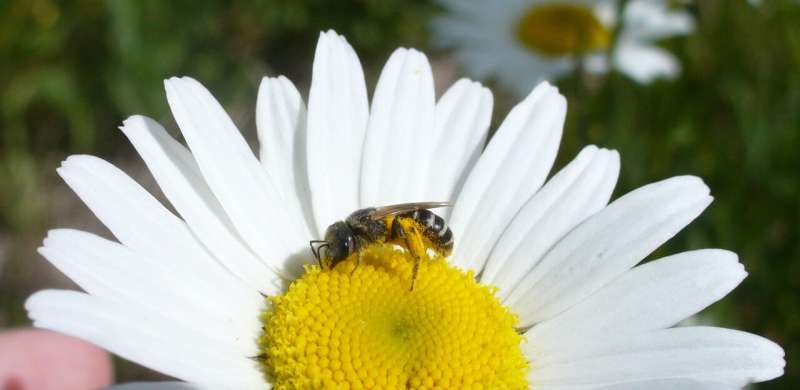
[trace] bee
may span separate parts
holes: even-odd
[[[323,263],[330,268],[334,267],[352,254],[356,252],[356,269],[360,263],[361,251],[371,244],[378,243],[393,243],[405,247],[415,259],[412,274],[411,290],[413,290],[422,256],[427,256],[427,250],[432,249],[444,258],[452,252],[453,244],[453,235],[443,218],[434,213],[429,209],[452,206],[447,202],[418,202],[360,209],[352,213],[343,221],[337,221],[328,227],[323,240],[313,240],[309,242],[313,254],[321,267]]]

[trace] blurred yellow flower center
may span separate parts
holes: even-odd
[[[585,5],[567,4],[550,4],[540,5],[536,4],[523,14],[515,29],[516,37],[522,45],[543,55],[560,56],[607,48],[610,41],[611,32],[598,20],[592,9]]]
[[[262,314],[264,332],[259,340],[265,370],[274,388],[284,389],[335,388],[380,388],[384,389],[451,388],[526,389],[527,363],[520,349],[521,337],[514,328],[518,319],[495,298],[493,288],[476,283],[472,274],[454,268],[441,258],[422,262],[414,290],[410,291],[412,257],[388,245],[374,245],[363,252],[360,266],[353,272],[354,260],[353,256],[332,270],[308,266],[304,275],[293,283],[284,295],[269,298],[272,307]]]

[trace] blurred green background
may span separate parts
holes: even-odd
[[[387,55],[398,45],[426,50],[433,63],[438,92],[463,73],[447,52],[430,48],[427,24],[440,9],[428,1],[372,0],[333,2],[318,0],[284,0],[230,4],[189,1],[12,1],[0,0],[0,295],[0,328],[29,325],[22,309],[24,298],[39,288],[71,285],[34,251],[49,228],[66,226],[105,232],[54,173],[60,161],[70,154],[91,153],[113,161],[152,189],[152,181],[130,146],[116,128],[128,116],[137,112],[157,118],[177,135],[164,98],[162,79],[174,75],[190,75],[206,83],[250,139],[255,138],[253,105],[261,76],[285,74],[307,92],[315,43],[319,30],[333,28],[345,35],[359,53],[371,87]],[[616,73],[597,80],[576,74],[557,83],[571,102],[559,163],[564,164],[587,142],[618,149],[622,157],[622,173],[616,196],[643,184],[678,174],[697,174],[709,183],[716,200],[701,218],[653,256],[701,247],[723,247],[737,252],[751,275],[732,294],[706,311],[715,323],[760,334],[778,342],[787,350],[787,373],[783,378],[758,386],[769,390],[800,387],[800,234],[800,52],[800,4],[791,0],[767,0],[757,8],[742,0],[707,0],[687,5],[697,18],[697,31],[686,37],[675,38],[661,43],[681,58],[684,73],[676,80],[641,86]],[[498,123],[517,99],[488,82],[496,96],[494,123]],[[150,371],[120,360],[116,377],[122,381],[154,377]]]

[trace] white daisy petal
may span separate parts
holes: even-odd
[[[639,188],[618,199],[577,227],[551,249],[533,270],[525,276],[506,301],[519,314],[521,321],[520,326],[525,327],[555,316],[587,297],[633,266],[675,234],[700,214],[711,202],[708,188],[698,177],[682,176],[661,181]]]
[[[433,43],[438,46],[444,47],[452,45],[462,45],[466,48],[489,48],[493,46],[497,43],[501,43],[506,45],[510,42],[504,42],[497,37],[490,34],[486,34],[480,29],[476,27],[476,23],[480,23],[481,19],[465,20],[456,17],[448,17],[435,20],[432,24],[432,29],[435,33],[433,37]],[[484,61],[496,61],[497,59],[490,56],[485,56]],[[470,65],[470,63],[465,63],[465,65]]]
[[[632,38],[642,40],[654,40],[677,35],[685,35],[694,30],[695,26],[693,17],[687,11],[670,9],[671,5],[664,1],[640,0],[632,0],[627,3],[623,16],[625,25],[623,34],[627,38]]]
[[[591,342],[573,346],[532,358],[532,369],[528,377],[532,386],[551,386],[612,385],[657,380],[683,379],[741,387],[748,383],[769,380],[783,374],[784,352],[778,345],[762,337],[739,331],[710,327],[681,327],[618,337],[595,339]]]
[[[434,129],[435,94],[431,68],[425,55],[414,49],[396,49],[382,71],[375,89],[365,142],[361,175],[361,207],[367,207],[410,202],[436,200],[424,198],[428,175],[435,151],[431,142],[425,142],[431,139]]]
[[[467,179],[454,207],[450,225],[457,239],[452,258],[456,265],[466,269],[481,270],[497,239],[520,208],[539,188],[544,181],[554,161],[561,135],[565,116],[566,104],[564,97],[559,94],[557,89],[543,82],[525,100],[512,109],[494,136]]]
[[[635,381],[610,385],[604,385],[600,386],[592,385],[546,385],[538,386],[536,390],[621,390],[740,390],[740,386],[733,386],[719,383],[686,379],[659,379],[655,380],[651,380]]]
[[[315,219],[320,235],[332,223],[345,217],[359,207],[359,182],[362,157],[362,150],[369,112],[365,82],[362,68],[357,56],[344,37],[330,31],[320,35],[314,58],[313,73],[309,97],[307,138],[308,176]]]
[[[435,160],[430,162],[429,179],[425,189],[425,199],[437,201],[453,201],[458,194],[469,172],[479,158],[486,140],[492,112],[493,100],[491,92],[479,83],[462,78],[447,90],[436,105],[433,149],[436,153]],[[439,212],[446,217],[450,211],[445,209]]]
[[[735,253],[714,249],[708,249],[682,253],[644,264],[622,275],[607,286],[565,312],[532,328],[525,334],[539,348],[557,348],[565,343],[584,343],[592,339],[669,327],[709,306],[729,293],[745,278],[746,274]]]
[[[615,51],[613,57],[614,66],[621,72],[640,83],[648,83],[657,78],[674,78],[680,73],[680,65],[676,58],[666,50],[653,46],[628,42],[621,42]]]
[[[593,389],[600,390],[737,390],[741,387],[712,382],[703,382],[694,380],[682,379],[663,379],[661,380],[653,380],[639,381],[596,387],[592,386]],[[543,389],[556,389],[560,387],[545,386]],[[568,389],[575,389],[569,386]]]
[[[443,6],[449,8],[449,15],[457,15],[468,19],[468,21],[479,23],[491,19],[493,23],[500,23],[507,22],[524,7],[526,2],[522,1],[507,1],[502,7],[498,7],[494,4],[487,4],[486,2],[471,0],[437,0]],[[460,22],[467,22],[462,19],[456,18],[451,18]],[[452,38],[458,39],[457,35]]]
[[[501,299],[507,297],[511,290],[538,262],[545,253],[563,236],[586,218],[603,208],[609,200],[619,173],[619,156],[617,152],[590,146],[582,150],[576,158],[556,175],[525,204],[502,235],[490,256],[485,269],[481,276],[481,283],[494,285],[499,288],[498,295]]]
[[[177,378],[218,388],[262,388],[266,385],[256,362],[225,345],[206,338],[191,328],[183,327],[166,320],[155,312],[148,310],[134,310],[118,303],[76,292],[57,290],[44,290],[33,295],[26,302],[25,306],[35,326],[53,330],[84,339],[100,346],[120,356]]]
[[[455,55],[459,62],[464,63],[472,77],[479,79],[491,79],[493,76],[492,72],[500,60],[497,55],[487,55],[487,48],[480,46],[475,46],[468,49],[462,50],[455,54]],[[529,87],[521,94],[523,95],[531,90]],[[502,51],[496,48],[494,51]],[[533,72],[538,73],[535,69]]]
[[[262,310],[265,304],[255,291],[248,296],[229,295],[220,289],[210,289],[208,284],[199,283],[186,273],[180,278],[176,278],[175,274],[182,274],[172,264],[138,254],[123,246],[89,233],[68,229],[50,230],[39,252],[58,269],[78,284],[81,288],[95,296],[124,303],[128,307],[142,307],[155,310],[171,321],[188,326],[200,323],[205,325],[198,329],[209,338],[227,342],[246,353],[255,353],[255,347],[251,340],[232,340],[226,337],[232,332],[256,335],[260,330],[261,324],[256,317],[247,314]]]
[[[243,239],[261,260],[283,275],[290,278],[302,272],[301,261],[297,259],[287,260],[287,254],[305,253],[310,234],[302,223],[301,212],[285,204],[273,178],[269,176],[255,157],[239,131],[220,105],[209,92],[196,80],[185,77],[166,80],[167,99],[174,116],[196,160],[205,179]]]
[[[598,75],[604,74],[608,72],[609,68],[609,60],[608,56],[604,53],[598,53],[585,56],[583,60],[584,62],[584,68],[587,73]]]
[[[141,116],[133,116],[126,120],[121,128],[143,159],[167,198],[184,219],[191,230],[228,270],[252,287],[266,294],[273,294],[280,286],[279,276],[257,258],[242,242],[224,211],[204,180],[194,159],[186,148],[166,133],[163,127],[152,119]]]
[[[124,173],[110,163],[93,156],[76,156],[68,157],[57,171],[65,181],[114,235],[122,243],[138,252],[174,264],[175,269],[181,271],[206,283],[216,283],[221,291],[232,294],[237,293],[244,294],[246,290],[219,265],[196,239],[185,223],[171,213],[144,189]]]
[[[307,162],[306,149],[307,136],[306,131],[306,110],[300,94],[290,80],[281,76],[276,78],[263,78],[259,88],[256,109],[256,120],[260,150],[260,161],[269,174],[276,179],[284,201],[293,203],[293,207],[302,211],[309,230],[314,237],[318,237],[317,226],[313,219],[306,163]]]
[[[544,81],[550,81],[559,79],[573,70],[574,62],[572,58],[556,57],[537,57],[517,46],[501,47],[497,49],[496,60],[509,69],[507,72],[503,72],[497,75],[498,83],[522,97],[534,86]]]
[[[105,390],[204,390],[204,388],[197,385],[181,382],[134,382],[116,385],[108,388]],[[205,388],[209,390],[211,388]]]

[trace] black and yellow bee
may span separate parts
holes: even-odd
[[[431,249],[443,257],[448,256],[453,250],[453,234],[443,219],[429,209],[452,206],[447,202],[420,202],[361,209],[352,213],[343,221],[336,222],[328,227],[323,240],[310,240],[311,250],[320,265],[332,268],[354,253],[360,255],[356,259],[356,268],[359,264],[361,251],[369,245],[376,243],[393,243],[405,247],[414,258],[411,289],[413,289],[422,257],[427,255],[427,250]]]

